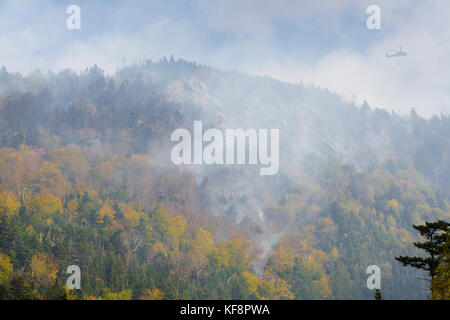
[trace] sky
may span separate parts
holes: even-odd
[[[164,56],[190,60],[227,70],[235,70],[256,75],[267,75],[287,82],[313,84],[334,91],[359,104],[365,99],[372,106],[407,114],[412,107],[423,117],[450,113],[450,1],[444,0],[252,0],[133,0],[127,1],[107,0],[0,0],[0,63],[11,72],[29,73],[37,69],[57,71],[70,67],[78,72],[96,64],[112,75],[118,66],[147,58],[157,60]],[[65,26],[69,15],[65,12],[69,5],[78,5],[81,10],[81,30],[70,30]],[[381,11],[381,30],[369,30],[365,24],[369,16],[365,11],[369,5],[377,5]],[[399,58],[387,58],[384,53],[401,47],[409,55]]]

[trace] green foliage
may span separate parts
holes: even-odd
[[[68,159],[52,156],[53,165],[48,158],[30,158],[32,170],[25,172],[20,180],[9,179],[4,185],[9,197],[20,203],[14,214],[7,210],[0,213],[0,265],[1,293],[3,297],[62,299],[100,298],[107,299],[176,299],[180,298],[205,299],[213,298],[234,299],[326,299],[371,298],[364,285],[366,277],[364,269],[370,260],[383,268],[383,282],[389,297],[421,297],[412,293],[411,287],[420,292],[420,284],[416,287],[411,282],[415,275],[400,270],[391,258],[398,252],[413,252],[409,244],[414,237],[409,226],[409,212],[429,208],[419,214],[429,217],[448,214],[449,209],[445,202],[437,202],[432,190],[418,178],[398,169],[394,175],[380,167],[361,173],[337,162],[317,161],[310,179],[312,193],[290,190],[289,195],[266,211],[268,215],[277,212],[271,221],[289,224],[288,231],[269,252],[269,259],[263,267],[263,275],[255,275],[253,266],[260,262],[248,235],[233,230],[234,224],[227,225],[228,235],[218,237],[217,230],[223,229],[223,220],[204,209],[197,198],[185,193],[185,198],[169,198],[161,196],[164,189],[178,188],[184,174],[170,168],[156,167],[145,158],[128,162],[133,156],[104,159],[98,158],[81,161],[89,166],[83,179],[71,180],[60,170]],[[95,168],[106,168],[111,164],[113,170],[145,170],[149,176],[136,177],[135,184],[150,176],[153,183],[138,197],[117,193],[126,183],[128,176],[120,174],[117,181],[106,182]],[[27,187],[21,181],[49,184],[53,181],[34,180],[35,174],[42,171],[42,167],[52,167],[53,176],[66,181],[64,196],[57,190]],[[63,271],[71,264],[80,265],[82,272],[82,293],[66,292],[62,289],[67,278]],[[6,158],[12,153],[24,159],[35,151],[28,149],[17,151],[0,148],[0,157]],[[441,237],[417,227],[422,234],[430,236],[442,246]],[[195,181],[186,180],[189,189],[198,190]],[[15,163],[15,173],[24,170],[20,161]],[[325,177],[332,174],[334,183],[330,185]],[[19,186],[27,192],[15,193]],[[429,250],[433,249],[425,244],[418,245]],[[338,197],[323,200],[338,193]]]
[[[443,249],[443,254],[439,266],[435,269],[435,274],[432,280],[431,287],[432,296],[430,297],[434,300],[450,300],[450,234],[449,234],[446,241],[445,245]]]
[[[375,294],[375,300],[383,300],[381,291],[380,289],[376,289]]]
[[[331,93],[314,87],[293,86],[271,80],[215,71],[182,60],[130,66],[109,77],[95,66],[80,74],[66,71],[37,80],[4,71],[0,89],[0,299],[373,299],[373,293],[366,288],[367,265],[378,264],[383,272],[383,299],[424,298],[425,284],[416,279],[424,274],[403,268],[392,258],[400,255],[417,256],[416,233],[410,225],[450,218],[450,163],[447,158],[450,145],[450,118],[444,115],[426,121],[413,112],[410,117],[403,117],[364,105],[362,111]],[[206,177],[165,164],[163,158],[170,153],[163,141],[174,130],[203,115],[202,109],[192,102],[175,103],[165,92],[168,87],[182,83],[189,88],[191,78],[205,85],[213,98],[222,101],[221,112],[231,119],[244,100],[251,107],[255,101],[257,112],[279,106],[270,121],[296,136],[299,123],[308,120],[318,147],[305,157],[294,156],[280,167],[280,173],[271,179],[264,179],[245,170],[228,168],[208,171]],[[434,254],[432,260],[414,260],[434,273],[433,298],[448,298],[448,252],[438,257],[433,251],[444,242],[433,234],[430,244],[418,243],[417,247]],[[82,272],[82,291],[64,290],[67,265],[79,265]],[[294,138],[292,145],[282,146],[284,154],[302,154],[303,145]],[[336,159],[340,150],[335,150],[340,143],[354,161],[343,163]],[[377,160],[380,153],[392,157],[384,162]],[[218,113],[209,118],[224,118]]]
[[[426,251],[429,256],[425,257],[414,257],[402,256],[395,258],[405,266],[409,265],[416,268],[426,270],[432,279],[436,274],[436,270],[440,264],[444,253],[445,242],[450,230],[450,223],[443,221],[439,221],[435,222],[426,222],[425,225],[418,225],[413,227],[420,232],[421,236],[425,237],[428,241],[424,242],[415,242],[414,245],[418,248]]]

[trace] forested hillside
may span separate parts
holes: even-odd
[[[447,114],[425,120],[412,109],[410,115],[402,115],[365,105],[358,106],[329,91],[309,85],[284,83],[273,79],[223,71],[172,58],[157,62],[145,61],[121,68],[113,75],[107,75],[96,66],[79,73],[69,70],[54,74],[37,71],[26,76],[0,69],[0,298],[137,299],[372,299],[375,293],[366,288],[366,267],[376,264],[381,268],[384,299],[423,299],[429,295],[425,273],[402,267],[394,257],[418,253],[412,244],[419,237],[411,225],[439,219],[450,220],[450,119]],[[191,128],[194,120],[201,120],[210,128],[280,128],[280,172],[274,176],[261,176],[253,166],[176,166],[170,162],[171,132],[177,128]],[[68,265],[78,265],[81,269],[81,290],[65,290]]]

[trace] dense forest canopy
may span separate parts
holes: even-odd
[[[119,68],[114,75],[106,75],[97,65],[79,73],[69,70],[47,74],[37,71],[26,76],[0,68],[0,296],[6,298],[205,299],[370,299],[375,294],[366,287],[366,267],[376,264],[381,268],[383,299],[426,299],[428,284],[425,273],[403,267],[395,261],[394,256],[418,254],[412,243],[419,237],[411,225],[429,221],[450,219],[450,119],[447,114],[424,119],[412,109],[410,115],[401,115],[364,104],[358,106],[329,91],[309,85],[285,83],[265,77],[254,77],[231,71],[227,72],[170,57],[154,63],[148,60]],[[252,166],[175,166],[170,161],[170,132],[181,127],[191,127],[194,120],[201,120],[209,128],[280,128],[280,173],[264,178]],[[68,292],[64,288],[69,264],[81,266],[82,289]]]

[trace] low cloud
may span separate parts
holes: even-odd
[[[68,67],[78,71],[95,64],[113,73],[119,65],[139,60],[145,57],[155,59],[171,55],[226,69],[234,69],[253,74],[268,75],[285,81],[311,83],[333,90],[359,102],[365,99],[373,106],[406,113],[413,107],[421,114],[428,117],[442,112],[448,114],[450,110],[450,64],[447,59],[450,54],[448,19],[450,2],[442,0],[417,1],[411,0],[390,1],[384,0],[378,2],[349,0],[337,1],[272,0],[252,1],[213,1],[199,0],[189,2],[139,1],[131,8],[116,1],[77,1],[82,9],[82,31],[69,31],[65,27],[67,1],[21,1],[5,0],[0,5],[0,65],[5,65],[9,71],[29,72],[37,69],[57,71]],[[379,4],[382,15],[382,30],[370,31],[365,28],[366,8],[369,4]],[[401,44],[408,53],[407,57],[387,59],[384,54],[388,50],[397,50]]]

